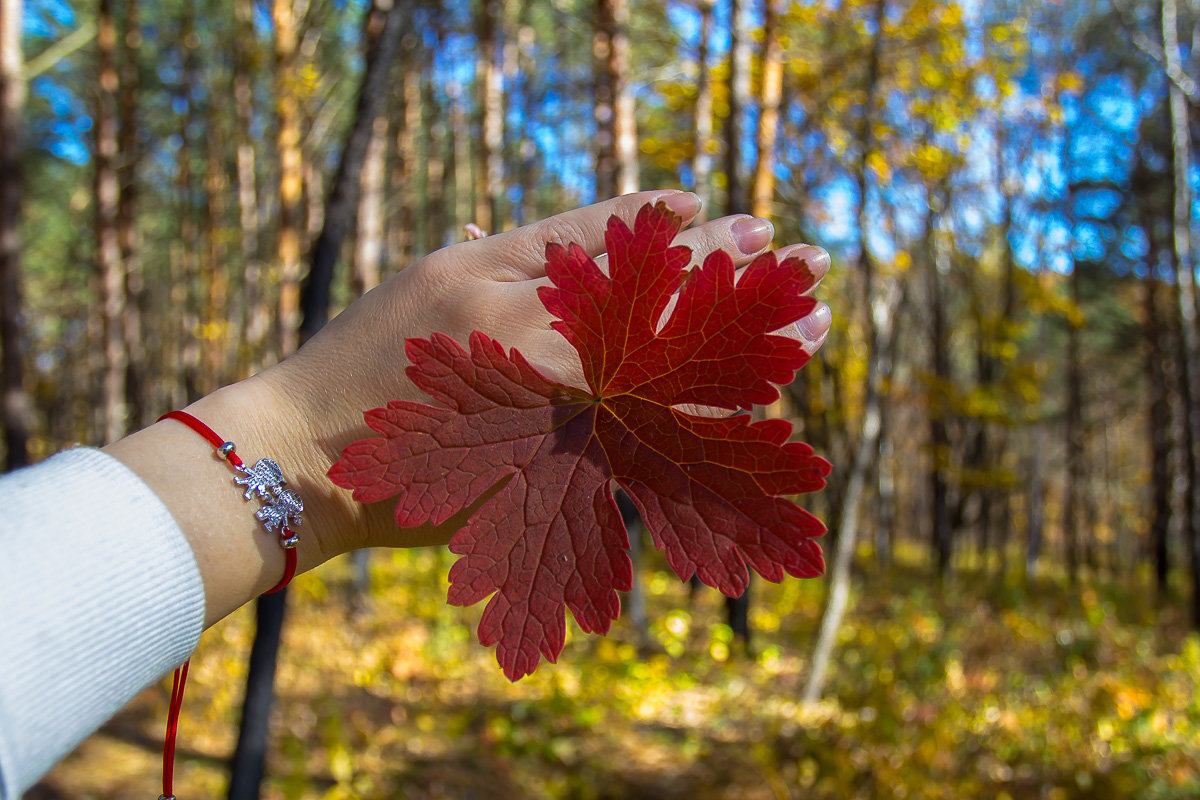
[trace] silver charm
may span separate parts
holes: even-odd
[[[264,501],[268,501],[272,493],[277,493],[282,486],[286,485],[281,469],[277,463],[268,458],[262,458],[257,461],[252,468],[248,468],[244,465],[237,467],[247,477],[235,477],[235,483],[247,487],[243,497],[248,500],[256,492]]]
[[[264,498],[264,504],[256,513],[256,517],[261,521],[268,532],[277,532],[282,534],[284,528],[289,528],[302,523],[302,519],[299,515],[303,510],[303,502],[298,494],[290,490],[280,488],[276,485],[273,497]]]

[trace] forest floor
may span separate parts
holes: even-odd
[[[755,582],[751,616],[755,637],[750,655],[732,645],[721,597],[707,588],[694,596],[657,562],[644,574],[652,640],[642,646],[624,618],[607,638],[584,635],[571,625],[561,660],[512,685],[472,633],[481,608],[459,609],[444,604],[449,553],[429,550],[373,554],[371,596],[352,604],[344,561],[297,579],[289,600],[264,798],[317,798],[672,800],[840,798],[1200,798],[1200,636],[1188,634],[1178,611],[1155,609],[1151,591],[1098,580],[1072,593],[1060,581],[1002,582],[979,573],[958,575],[939,593],[924,567],[913,563],[859,573],[825,701],[807,709],[798,702],[823,600],[823,581]],[[185,799],[224,797],[227,759],[234,746],[254,614],[245,608],[204,635],[193,661],[180,729],[175,791]],[[27,795],[27,800],[157,797],[169,678],[141,694],[102,730],[85,742]]]

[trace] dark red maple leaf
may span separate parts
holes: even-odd
[[[578,246],[547,246],[549,285],[538,290],[555,328],[577,349],[589,389],[564,386],[540,375],[523,357],[477,330],[469,338],[469,352],[444,333],[407,341],[408,377],[438,404],[395,401],[365,414],[368,425],[381,436],[350,445],[328,474],[362,503],[399,496],[394,518],[401,527],[443,522],[507,479],[450,542],[451,551],[462,556],[450,570],[449,603],[468,606],[491,596],[478,627],[482,644],[496,644],[499,663],[512,681],[532,672],[542,656],[554,662],[564,646],[566,607],[585,631],[605,634],[621,609],[617,591],[632,587],[628,538],[610,488],[613,480],[631,496],[654,542],[683,581],[693,574],[731,597],[745,590],[751,568],[768,580],[819,576],[825,567],[816,537],[824,533],[823,523],[782,495],[820,490],[831,466],[804,443],[787,441],[793,428],[785,420],[750,421],[749,415],[697,416],[680,409],[684,405],[737,410],[771,402],[809,357],[795,339],[771,334],[811,312],[816,302],[803,294],[816,282],[805,262],[762,254],[737,276],[730,255],[718,250],[689,273],[690,250],[670,245],[682,223],[664,204],[642,207],[631,230],[615,216],[607,224],[608,275]]]

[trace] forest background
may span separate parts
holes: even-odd
[[[834,332],[774,408],[835,465],[828,489],[804,501],[830,525],[828,579],[754,586],[740,605],[677,583],[655,552],[639,553],[637,588],[608,640],[571,634],[562,661],[510,686],[470,635],[478,611],[445,607],[446,552],[400,552],[331,565],[297,582],[284,639],[264,794],[271,797],[1197,797],[1200,788],[1200,596],[1200,325],[1197,318],[1194,139],[1200,123],[1200,10],[1194,0],[1061,2],[892,0],[463,0],[206,0],[195,2],[0,0],[0,364],[5,465],[14,469],[75,443],[100,445],[284,356],[358,294],[432,250],[463,238],[466,223],[498,231],[636,188],[685,187],[702,195],[708,215],[748,212],[772,218],[779,242],[819,242],[834,255],[821,295],[834,309]],[[247,609],[208,635],[197,654],[181,735],[179,781],[200,795],[224,794],[254,619]],[[153,795],[166,691],[152,688],[61,765],[30,797]]]

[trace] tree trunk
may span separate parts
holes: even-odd
[[[119,249],[124,272],[125,313],[122,333],[127,357],[124,392],[128,406],[130,423],[137,429],[150,423],[146,390],[146,357],[142,324],[145,303],[143,270],[140,255],[140,236],[136,224],[136,210],[138,194],[138,170],[141,160],[137,98],[140,80],[139,53],[142,40],[138,0],[124,0],[124,30],[121,39],[120,89],[118,95],[119,131],[119,152],[118,171],[119,193],[117,220]]]
[[[184,4],[177,41],[182,50],[183,69],[176,96],[181,112],[178,122],[180,145],[177,156],[176,195],[179,199],[179,232],[172,249],[171,307],[182,311],[178,325],[174,327],[174,334],[178,336],[178,346],[172,349],[181,355],[176,367],[179,378],[174,394],[180,395],[167,405],[172,407],[193,402],[201,396],[201,349],[197,335],[201,319],[201,299],[195,289],[199,281],[199,255],[200,245],[191,160],[193,149],[192,130],[198,118],[193,92],[199,81],[199,70],[195,29],[195,8]]]
[[[741,173],[742,117],[749,92],[749,64],[742,0],[729,0],[729,30],[730,36],[729,63],[728,113],[725,119],[725,146],[726,214],[746,213],[749,209]]]
[[[348,133],[327,202],[323,226],[313,248],[308,278],[304,287],[301,341],[306,341],[327,322],[334,271],[345,235],[354,226],[361,185],[360,179],[375,133],[376,120],[384,119],[383,132],[378,138],[380,151],[386,134],[385,110],[389,75],[397,53],[405,19],[404,6],[391,0],[375,0],[368,11],[365,26],[365,66],[353,123]],[[382,175],[382,152],[373,168]]]
[[[500,0],[482,0],[478,16],[476,83],[478,89],[479,127],[480,135],[476,144],[475,185],[475,211],[473,220],[484,232],[491,233],[500,229],[498,214],[501,182],[501,151],[503,140],[503,100],[502,77],[497,61],[499,39],[498,30],[502,24]]]
[[[777,0],[765,0],[763,31],[762,82],[760,97],[760,111],[756,141],[757,157],[752,192],[752,204],[751,213],[762,218],[772,218],[775,190],[775,146],[779,124],[779,111],[782,94],[782,82],[783,74],[782,51],[778,36],[778,19]]]
[[[359,177],[359,197],[357,213],[358,223],[354,242],[353,265],[351,272],[351,286],[352,296],[357,297],[379,284],[384,240],[384,218],[383,197],[386,147],[388,136],[388,116],[382,113],[373,121],[371,135]]]
[[[616,180],[617,193],[622,195],[639,191],[640,186],[639,163],[639,148],[636,121],[636,99],[629,85],[630,62],[629,25],[629,0],[606,0],[611,6],[613,23],[608,68],[613,83],[615,119],[614,124],[617,169]]]
[[[0,0],[0,398],[5,450],[5,470],[12,470],[29,464],[28,442],[32,427],[33,408],[24,387],[24,374],[21,347],[21,269],[19,231],[21,214],[23,143],[23,113],[25,90],[21,44],[23,0]]]
[[[342,239],[353,225],[364,162],[386,102],[387,77],[398,48],[404,16],[401,5],[390,0],[373,0],[364,27],[365,65],[354,121],[348,134],[323,218],[323,227],[313,248],[309,273],[300,301],[304,313],[303,324],[299,331],[302,341],[314,335],[326,321],[333,274]],[[287,594],[286,589],[256,600],[258,622],[247,681],[247,693],[229,792],[230,800],[256,799],[263,774],[263,763],[277,652],[280,640]],[[386,135],[386,126],[378,138],[382,141]],[[381,162],[375,168],[382,171]]]
[[[849,599],[850,575],[859,524],[859,514],[871,466],[877,460],[882,406],[882,382],[892,372],[889,354],[901,293],[898,286],[890,282],[874,295],[870,311],[874,336],[869,344],[865,399],[858,443],[847,479],[843,508],[839,523],[832,567],[827,579],[830,585],[828,598],[802,693],[802,703],[810,704],[819,700],[823,692],[829,665]]]
[[[1066,359],[1067,399],[1065,426],[1067,469],[1065,478],[1063,524],[1066,541],[1068,576],[1072,584],[1077,583],[1080,560],[1080,546],[1081,488],[1083,477],[1082,386],[1083,377],[1080,359],[1080,326],[1073,320],[1068,320]],[[1072,299],[1078,309],[1081,299],[1081,266],[1076,262],[1070,280]]]
[[[1182,440],[1185,474],[1183,529],[1185,547],[1189,557],[1192,582],[1191,615],[1193,627],[1200,629],[1200,498],[1200,476],[1198,472],[1200,425],[1200,345],[1198,341],[1195,275],[1191,251],[1191,196],[1189,179],[1191,156],[1191,146],[1186,101],[1178,86],[1171,82],[1169,87],[1173,156],[1174,195],[1173,232],[1174,261],[1178,278],[1182,352],[1179,359],[1179,366],[1184,426]],[[1162,12],[1165,67],[1168,73],[1179,68],[1179,53],[1176,0],[1164,0]]]
[[[125,395],[127,356],[125,341],[124,318],[126,311],[125,282],[118,231],[120,184],[118,174],[118,137],[117,96],[120,86],[116,60],[118,33],[113,0],[100,0],[97,13],[97,38],[98,78],[95,89],[95,106],[93,118],[94,144],[95,270],[100,314],[103,361],[100,398],[101,436],[104,443],[115,441],[126,433],[128,421],[128,411]]]
[[[939,196],[931,196],[926,221],[924,259],[926,263],[929,310],[929,342],[931,382],[929,388],[928,409],[930,430],[929,439],[930,460],[929,475],[932,547],[935,560],[936,574],[940,585],[948,575],[952,552],[952,533],[946,472],[949,460],[950,446],[947,424],[949,405],[947,394],[951,381],[944,305],[941,282],[942,255],[936,233],[937,218],[935,208],[944,208],[944,200]]]
[[[695,125],[691,168],[692,174],[692,189],[701,198],[701,209],[694,224],[700,224],[707,219],[707,207],[711,198],[711,175],[713,166],[712,147],[712,78],[708,63],[709,49],[709,39],[711,35],[714,0],[697,0],[697,7],[700,15],[699,38],[696,57],[697,63],[696,98],[694,114]]]
[[[238,377],[244,377],[262,367],[265,346],[270,328],[269,298],[264,285],[266,276],[260,258],[259,245],[260,223],[255,151],[251,128],[254,115],[253,66],[257,44],[253,22],[252,0],[235,0],[234,7],[235,28],[233,46],[232,90],[235,116],[236,171],[242,282],[240,289],[241,321],[237,363]]]
[[[883,41],[883,19],[886,0],[877,0],[874,11],[875,29],[865,77],[863,110],[858,133],[861,149],[858,180],[859,196],[857,218],[864,297],[867,311],[868,347],[863,413],[856,448],[848,477],[839,521],[828,597],[802,696],[803,703],[815,703],[823,692],[829,664],[849,598],[850,570],[856,545],[860,507],[868,476],[879,457],[883,379],[891,373],[890,355],[894,324],[901,293],[894,281],[878,287],[869,247],[869,217],[867,207],[867,166],[870,153],[874,146],[873,123]]]
[[[1143,227],[1149,240],[1148,269],[1142,284],[1143,327],[1146,353],[1144,365],[1147,389],[1147,435],[1150,445],[1151,479],[1150,492],[1151,509],[1150,536],[1156,594],[1160,603],[1166,600],[1170,565],[1168,542],[1172,509],[1171,497],[1172,483],[1170,459],[1172,447],[1170,406],[1168,390],[1172,378],[1168,365],[1166,343],[1169,337],[1160,320],[1159,281],[1154,272],[1160,253],[1151,220],[1143,220]]]
[[[634,98],[628,87],[629,57],[627,0],[597,0],[593,48],[595,59],[596,91],[596,196],[597,200],[638,190],[638,150]]]
[[[297,0],[272,0],[271,13],[274,26],[276,141],[279,183],[278,193],[279,215],[277,239],[277,259],[280,278],[278,316],[279,357],[285,357],[295,351],[299,343],[299,296],[301,237],[301,203],[303,187],[303,167],[298,89],[300,80],[298,47],[299,25]]]
[[[417,251],[417,225],[415,210],[421,187],[417,185],[421,172],[417,170],[420,129],[420,100],[419,87],[420,75],[417,61],[410,46],[407,50],[400,90],[397,94],[398,109],[391,117],[396,120],[391,177],[393,196],[386,225],[388,246],[385,261],[389,270],[393,272],[403,268],[415,260]],[[386,205],[388,200],[381,185],[380,203]]]
[[[203,380],[202,390],[206,395],[225,383],[227,365],[227,342],[229,284],[227,268],[227,250],[223,225],[225,206],[224,144],[221,129],[221,121],[217,104],[209,104],[205,153],[203,233],[204,247],[201,266],[201,285],[203,294],[202,315],[201,359]]]
[[[427,252],[435,251],[446,244],[445,210],[446,206],[445,189],[447,125],[437,105],[432,74],[426,74],[422,81],[422,108],[425,130],[425,187],[424,200],[425,212],[422,216],[427,222],[427,240],[425,248]]]

